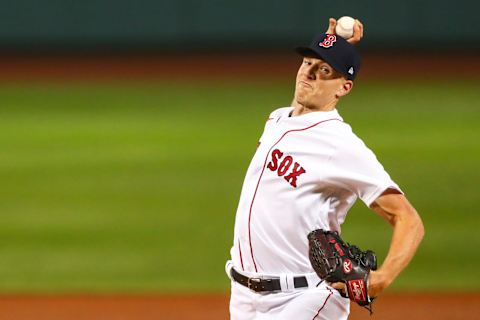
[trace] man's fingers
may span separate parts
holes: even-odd
[[[333,18],[329,18],[329,26],[326,32],[328,34],[335,34],[336,20]]]
[[[329,286],[333,288],[344,292],[346,288],[345,283],[341,282],[337,282],[333,283],[328,283]]]
[[[356,21],[359,27],[361,35],[360,37],[363,38],[363,35],[364,29],[363,25],[357,18]]]
[[[354,44],[359,43],[363,36],[363,30],[364,28],[362,23],[357,19],[356,18],[354,25],[353,32],[353,36],[347,40],[349,43]]]

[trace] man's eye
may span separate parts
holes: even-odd
[[[322,67],[321,70],[324,74],[329,74],[330,72],[330,70],[328,68],[324,67]]]

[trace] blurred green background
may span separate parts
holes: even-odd
[[[190,80],[171,82],[148,82],[81,84],[42,83],[4,84],[0,87],[0,181],[0,239],[0,291],[7,292],[79,292],[228,291],[229,283],[222,270],[232,241],[234,215],[244,174],[263,128],[265,117],[276,107],[288,105],[293,91],[293,81]],[[480,222],[476,210],[480,137],[477,82],[383,82],[373,81],[360,82],[338,107],[345,119],[373,150],[425,219],[426,237],[412,264],[394,284],[393,289],[480,289],[480,278],[474,277],[480,258],[471,253],[480,245],[480,238],[476,232]],[[342,232],[349,241],[378,251],[380,258],[385,256],[391,234],[389,226],[360,202],[350,212]]]

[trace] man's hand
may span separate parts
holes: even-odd
[[[369,275],[368,285],[368,289],[369,295],[373,298],[377,297],[382,291],[390,285],[389,281],[383,276],[381,272],[375,271],[371,271]]]
[[[380,272],[371,270],[369,274],[368,283],[368,293],[371,298],[377,297],[385,288],[389,286],[390,283],[388,281]],[[347,293],[346,288],[346,284],[342,282],[329,283],[327,282],[329,286],[339,291],[344,295]]]
[[[354,29],[353,34],[353,36],[346,41],[352,44],[356,44],[360,42],[360,41],[363,37],[363,30],[364,28],[362,23],[357,19],[355,19]],[[328,34],[335,34],[335,28],[337,23],[336,19],[330,17],[329,22],[329,26],[326,32]]]
[[[346,295],[346,284],[342,282],[337,282],[333,283],[327,282],[328,285],[333,288],[339,291],[344,295]]]

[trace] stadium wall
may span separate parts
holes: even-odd
[[[161,51],[185,51],[220,50],[224,51],[273,49],[296,45],[300,42],[309,42],[314,32],[325,29],[328,16],[339,17],[343,15],[355,16],[365,23],[367,36],[361,45],[367,49],[402,48],[445,50],[461,48],[467,50],[480,49],[480,28],[472,27],[480,8],[480,2],[472,0],[447,1],[443,0],[424,0],[384,1],[380,0],[352,1],[341,0],[333,2],[314,0],[277,0],[257,1],[253,0],[233,1],[211,0],[206,1],[186,0],[145,0],[141,1],[121,0],[85,0],[81,1],[63,0],[20,0],[12,1],[0,0],[0,50],[4,52],[10,50],[19,51],[98,49],[133,50],[143,49]]]

